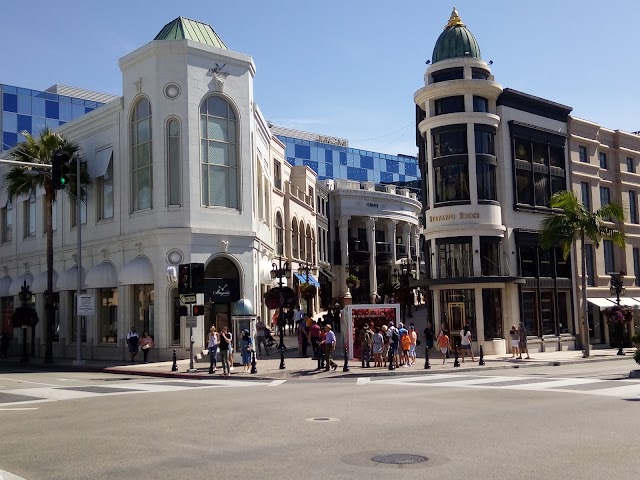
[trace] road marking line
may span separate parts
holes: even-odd
[[[370,383],[371,380],[370,377],[359,377],[361,378],[357,378],[356,385],[364,385]]]
[[[0,480],[26,480],[24,478],[3,470],[0,470]]]
[[[47,383],[40,382],[36,382],[23,380],[19,380],[15,379],[6,378],[2,380],[5,381],[11,381],[19,383],[24,383],[38,385],[42,385],[52,387],[57,387],[60,385]]]
[[[23,408],[18,407],[16,408],[0,408],[0,411],[23,411],[36,410],[40,408],[38,407],[21,407]]]
[[[286,382],[286,380],[275,380],[266,385],[269,387],[273,387],[278,386]]]

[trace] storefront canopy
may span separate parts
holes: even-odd
[[[10,293],[9,293],[12,282],[12,279],[8,275],[1,278],[0,279],[0,297],[3,297],[10,296]]]
[[[630,307],[640,307],[640,302],[637,300],[633,298],[629,297],[620,297],[620,304],[621,306]],[[617,303],[615,298],[609,298],[608,300],[615,304]]]
[[[100,177],[105,175],[107,171],[109,163],[112,159],[113,155],[113,151],[111,147],[110,147],[97,152],[94,158],[88,161],[87,165],[87,169],[89,174],[91,178],[95,178]]]
[[[126,264],[121,270],[118,276],[119,283],[123,285],[136,285],[153,284],[154,282],[153,268],[148,258],[143,256],[138,256]]]
[[[31,287],[33,280],[33,276],[28,272],[24,273],[24,274],[17,277],[13,280],[9,289],[9,295],[14,296],[20,294],[20,293],[25,281],[27,286]]]
[[[111,262],[105,261],[88,270],[85,281],[87,288],[115,288],[118,284],[118,276],[114,266]]]
[[[308,277],[308,282],[309,284],[318,288],[320,287],[320,285],[316,278],[313,275],[309,274]],[[302,283],[307,283],[307,274],[301,274],[293,272],[297,279]]]
[[[72,291],[77,290],[77,266],[74,266],[61,273],[56,284],[58,291]],[[83,291],[86,287],[85,282],[85,272],[84,268],[81,268],[81,288]]]
[[[44,293],[47,289],[47,273],[46,271],[39,274],[35,277],[33,282],[31,288],[32,293]],[[56,287],[57,285],[58,275],[54,269],[53,274],[53,292],[58,291]]]
[[[587,300],[588,302],[601,308],[605,308],[612,307],[613,303],[607,299],[605,298],[588,298]]]

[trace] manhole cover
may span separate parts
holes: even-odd
[[[327,423],[332,422],[336,422],[340,420],[336,418],[326,417],[311,417],[311,418],[304,419],[309,422],[316,422],[320,423],[323,422]]]
[[[429,460],[427,457],[418,455],[404,454],[387,454],[385,455],[379,455],[371,457],[371,460],[378,463],[389,464],[403,465],[419,463],[425,462]]]

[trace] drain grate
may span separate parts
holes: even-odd
[[[423,456],[419,455],[405,454],[388,454],[384,455],[379,455],[371,457],[371,460],[377,463],[387,464],[404,465],[426,462],[430,458]]]
[[[335,422],[339,421],[339,419],[330,417],[312,417],[310,418],[306,418],[305,420],[309,422],[316,422],[320,423],[325,422],[327,423],[331,422]]]

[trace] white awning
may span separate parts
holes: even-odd
[[[56,286],[59,291],[73,291],[77,290],[77,266],[74,266],[66,270],[59,276]],[[86,274],[84,268],[81,268],[81,288],[83,291],[86,287],[85,282],[85,276]]]
[[[10,293],[9,293],[12,282],[12,279],[8,275],[1,278],[0,279],[0,297],[3,297],[10,296]]]
[[[47,273],[46,271],[39,274],[34,278],[31,288],[32,293],[44,293],[47,289]],[[54,269],[53,274],[53,292],[58,291],[56,287],[58,276]]]
[[[621,306],[632,307],[640,307],[640,302],[633,298],[629,297],[621,297],[620,300],[620,304]],[[609,298],[608,300],[615,304],[617,304],[616,298]]]
[[[19,294],[25,282],[27,286],[31,287],[33,280],[33,276],[28,272],[24,274],[17,277],[13,280],[9,289],[9,295],[14,296]]]
[[[612,307],[613,305],[608,299],[604,298],[588,298],[587,301],[601,308],[605,308]]]
[[[118,286],[118,276],[114,266],[111,262],[105,261],[91,268],[87,273],[85,281],[87,288],[113,288]]]
[[[109,164],[113,157],[113,151],[112,146],[99,151],[95,154],[94,158],[89,160],[87,164],[88,173],[91,178],[95,178],[103,176],[106,174]]]
[[[135,285],[154,284],[154,279],[153,268],[148,258],[143,256],[138,256],[126,264],[119,273],[118,278],[119,283],[123,285]]]

